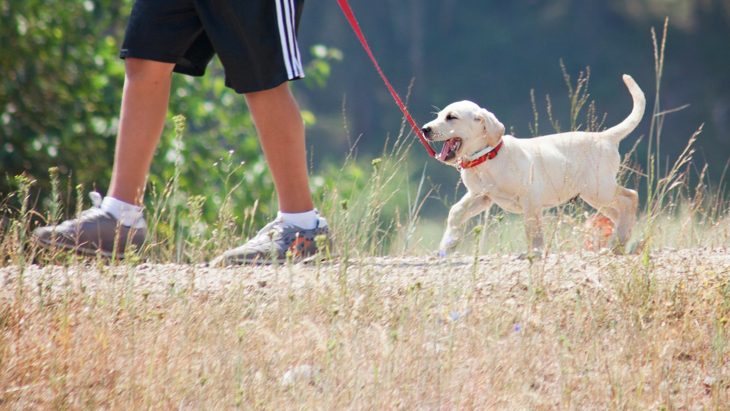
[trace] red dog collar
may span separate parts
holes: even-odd
[[[459,160],[458,167],[461,169],[466,169],[474,167],[483,163],[487,161],[495,158],[500,150],[503,146],[503,141],[500,141],[500,143],[490,150],[484,154],[474,159],[468,160],[463,159]]]

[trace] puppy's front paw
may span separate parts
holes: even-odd
[[[443,238],[440,243],[439,248],[439,256],[446,256],[447,253],[449,253],[455,249],[458,243],[459,239],[447,234]]]
[[[445,249],[439,249],[437,253],[437,257],[442,258],[443,258],[447,257],[448,253]]]

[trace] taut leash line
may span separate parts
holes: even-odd
[[[420,141],[431,157],[435,157],[436,152],[431,146],[425,137],[420,128],[410,114],[405,105],[383,72],[369,46],[356,18],[347,0],[337,0],[340,7],[354,32],[373,64],[378,73],[398,106]]]

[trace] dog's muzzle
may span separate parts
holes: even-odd
[[[436,153],[435,157],[436,159],[446,163],[450,162],[455,159],[458,151],[461,147],[462,143],[462,139],[458,137],[453,137],[443,141],[443,145],[441,151]],[[433,129],[429,126],[424,126],[421,130],[425,138],[429,141],[434,142],[434,136]]]

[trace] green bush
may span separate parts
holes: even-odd
[[[0,159],[3,165],[0,181],[0,195],[4,198],[13,191],[14,176],[22,174],[36,181],[33,189],[47,209],[51,187],[49,168],[57,166],[60,179],[66,183],[66,204],[75,204],[73,187],[80,183],[88,189],[98,188],[104,192],[110,177],[124,74],[124,64],[117,56],[132,1],[90,0],[79,2],[49,2],[33,0],[0,0],[0,36],[5,44],[0,50],[0,143]],[[168,126],[163,134],[149,179],[148,198],[161,195],[174,176],[176,196],[169,201],[185,205],[189,196],[202,196],[205,200],[202,209],[204,220],[215,221],[223,201],[234,203],[234,215],[244,215],[244,209],[257,203],[260,215],[269,215],[273,210],[273,185],[260,151],[254,127],[242,96],[225,87],[221,66],[217,60],[210,65],[208,76],[198,78],[174,75]],[[313,57],[307,68],[309,78],[294,87],[324,88],[330,72],[330,61],[342,59],[339,51],[319,45],[312,47]],[[186,119],[186,133],[174,133],[172,125],[172,115],[182,114]],[[309,124],[317,120],[311,113],[305,112],[304,117]],[[66,215],[74,211],[65,207]]]
[[[129,3],[107,0],[75,2],[62,2],[2,0],[0,4],[0,36],[4,44],[0,51],[0,128],[0,155],[3,177],[0,181],[0,193],[10,193],[12,176],[23,173],[37,181],[36,187],[47,193],[50,187],[48,168],[58,165],[61,175],[72,175],[75,181],[104,182],[109,175],[114,143],[114,135],[123,79],[123,65],[118,59],[118,45]]]

